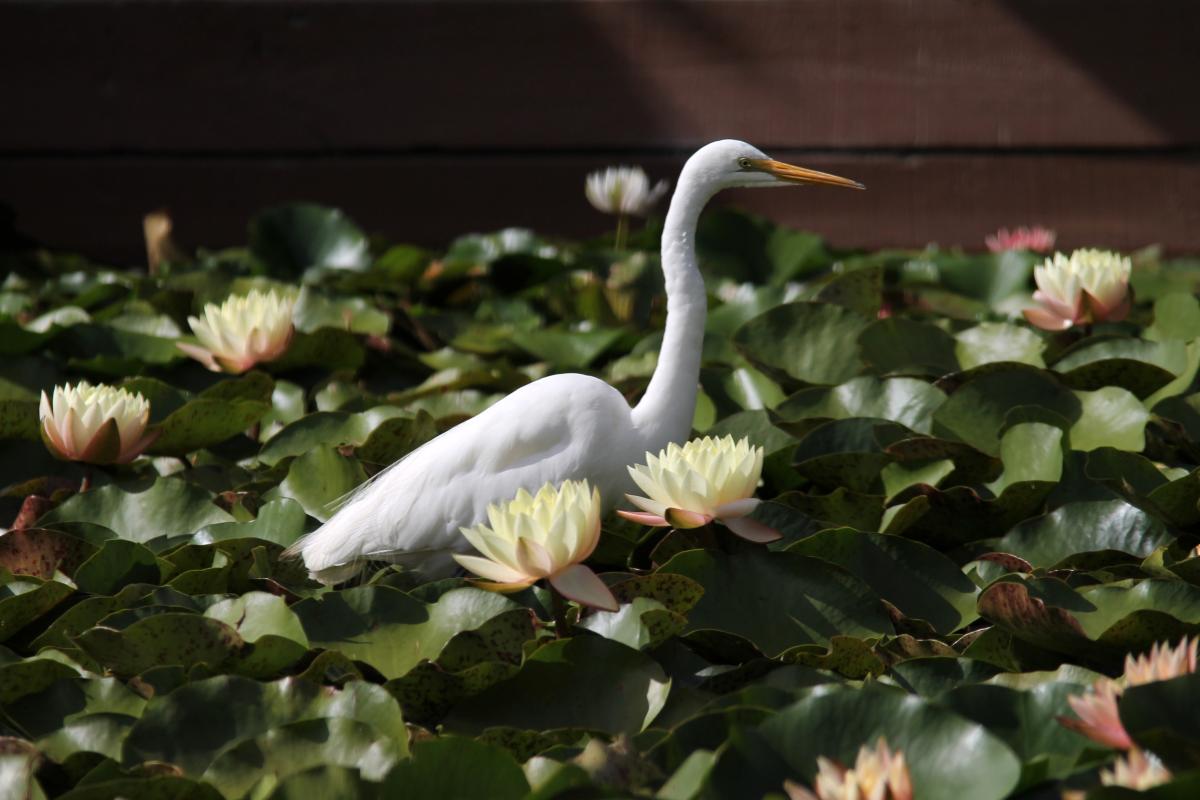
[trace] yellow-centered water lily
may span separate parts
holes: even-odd
[[[150,411],[150,403],[140,394],[102,384],[96,385],[83,381],[73,385],[55,386],[51,398],[43,391],[41,395],[39,414],[43,440],[52,453],[63,459],[95,464],[129,463],[157,439],[157,432],[146,432]]]
[[[1033,325],[1048,330],[1063,330],[1084,322],[1120,321],[1128,314],[1132,301],[1129,284],[1132,265],[1130,259],[1117,253],[1092,249],[1078,249],[1069,256],[1057,253],[1035,269],[1034,274],[1037,289],[1033,296],[1041,307],[1024,310],[1025,317]]]
[[[785,783],[785,789],[790,800],[913,800],[913,792],[910,775],[903,753],[889,749],[882,736],[873,748],[864,745],[859,752],[853,769],[849,769],[830,759],[818,757],[818,772],[814,782],[815,794],[791,780]]]
[[[295,299],[272,290],[267,292],[253,290],[244,296],[230,296],[222,305],[206,304],[201,317],[189,317],[189,323],[200,345],[177,343],[179,349],[202,363],[210,370],[240,374],[258,363],[271,361],[286,353],[294,332],[292,315]]]
[[[760,501],[753,496],[760,478],[763,462],[763,448],[750,445],[746,437],[734,442],[732,435],[720,438],[710,437],[691,440],[682,446],[672,443],[656,456],[647,452],[645,465],[629,466],[629,474],[647,496],[627,495],[628,499],[642,511],[619,511],[619,515],[636,522],[657,527],[696,528],[718,520],[734,533],[750,541],[767,542],[781,538],[780,533],[749,517]]]
[[[620,606],[607,587],[591,569],[581,563],[592,554],[599,539],[601,504],[598,490],[590,488],[587,481],[565,481],[557,489],[548,482],[534,496],[521,489],[513,500],[488,507],[488,523],[461,529],[462,533],[483,556],[453,555],[458,564],[486,580],[481,585],[499,591],[518,591],[544,577],[563,596],[585,605],[614,612]]]
[[[1068,696],[1068,702],[1079,719],[1059,717],[1061,724],[1086,736],[1096,742],[1115,749],[1131,749],[1135,745],[1120,720],[1118,701],[1125,688],[1170,679],[1195,672],[1197,664],[1197,651],[1200,639],[1184,637],[1174,649],[1165,643],[1156,643],[1148,653],[1135,657],[1131,655],[1126,657],[1124,674],[1119,680],[1099,679],[1086,694]]]

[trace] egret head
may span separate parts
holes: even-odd
[[[689,179],[705,186],[714,192],[727,188],[822,184],[864,190],[864,185],[856,181],[775,160],[751,145],[737,140],[721,140],[709,144],[697,151],[688,161],[681,176],[681,183]]]

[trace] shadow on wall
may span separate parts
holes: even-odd
[[[1200,168],[1179,151],[1200,140],[1200,105],[1179,93],[1200,67],[1200,51],[1186,39],[1200,22],[1200,6],[1174,0],[1159,3],[1005,0],[964,4],[958,0],[722,0],[384,3],[367,0],[234,1],[49,3],[19,0],[0,4],[0,75],[19,76],[5,87],[6,123],[0,127],[0,202],[15,210],[19,229],[42,241],[116,260],[141,258],[141,214],[166,205],[186,241],[215,246],[242,242],[247,218],[261,207],[300,199],[340,206],[365,226],[395,239],[437,245],[466,230],[522,225],[565,234],[594,234],[608,225],[583,200],[585,172],[612,162],[642,163],[657,176],[671,176],[695,145],[729,136],[865,181],[872,192],[852,200],[811,192],[752,199],[754,207],[788,223],[816,229],[847,245],[976,242],[996,225],[1041,221],[1063,229],[1121,225],[1120,241],[1200,244],[1200,228],[1182,206],[1200,179]],[[1153,187],[1134,166],[1163,157],[1183,160],[1155,165]],[[1157,220],[1145,220],[1146,207],[1166,209]]]

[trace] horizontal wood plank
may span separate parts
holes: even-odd
[[[0,159],[0,201],[18,211],[18,228],[48,243],[119,261],[142,260],[141,214],[164,205],[172,210],[182,240],[192,245],[221,246],[245,242],[246,222],[257,209],[279,203],[305,199],[341,207],[368,230],[395,240],[440,246],[459,233],[520,224],[548,234],[592,235],[605,231],[612,222],[587,205],[582,191],[585,172],[605,164],[597,158],[542,157],[442,157],[246,160],[217,158],[167,159]],[[867,192],[811,187],[766,191],[742,190],[719,197],[793,226],[812,229],[844,247],[920,246],[930,242],[980,249],[984,235],[1000,226],[1039,223],[1058,229],[1062,246],[1103,245],[1127,249],[1158,242],[1173,251],[1200,251],[1200,161],[1168,157],[919,157],[808,155],[780,151],[775,155],[865,181]],[[640,159],[653,176],[675,176],[681,160],[664,157]]]
[[[0,78],[4,107],[0,151],[286,153],[539,150],[686,150],[711,139],[734,136],[772,147],[844,148],[1185,147],[1200,145],[1200,111],[1193,80],[1200,72],[1200,5],[1190,0],[782,0],[489,2],[302,0],[286,2],[13,0],[0,4]]]

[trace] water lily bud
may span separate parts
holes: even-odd
[[[244,296],[232,296],[219,306],[207,304],[201,317],[189,317],[189,323],[200,344],[176,343],[182,351],[201,362],[210,370],[240,374],[258,363],[274,360],[286,352],[294,332],[292,317],[294,298],[271,291],[253,290]]]
[[[1037,225],[1030,227],[1021,226],[1010,231],[1006,228],[1001,228],[995,233],[985,237],[985,243],[989,251],[995,253],[1010,251],[1026,251],[1042,253],[1052,250],[1056,240],[1056,235],[1055,231]]]
[[[604,213],[645,216],[665,193],[669,185],[667,181],[661,180],[651,188],[647,174],[639,167],[618,166],[591,173],[586,178],[585,193],[590,203],[598,210]]]
[[[488,523],[461,529],[463,534],[483,556],[453,555],[460,565],[488,581],[484,586],[499,591],[517,591],[544,577],[563,596],[585,605],[610,611],[618,610],[619,604],[599,577],[581,562],[591,555],[599,541],[601,504],[598,490],[591,489],[586,481],[566,481],[556,489],[548,482],[533,496],[522,488],[512,501],[488,507]]]
[[[1118,321],[1125,318],[1132,304],[1129,282],[1132,265],[1130,259],[1113,252],[1083,249],[1074,251],[1069,258],[1060,252],[1034,269],[1034,277],[1038,288],[1033,297],[1042,307],[1024,310],[1025,317],[1033,325],[1048,330],[1063,330],[1084,322]]]
[[[690,441],[682,446],[672,443],[657,456],[647,453],[645,465],[629,466],[629,474],[647,496],[626,495],[632,504],[640,508],[639,512],[619,511],[620,516],[646,525],[696,528],[716,520],[721,522],[734,533],[750,541],[767,542],[780,538],[782,534],[748,517],[761,501],[753,497],[760,478],[763,462],[763,448],[751,446],[745,437],[735,443],[731,435],[721,438],[706,437]]]
[[[864,746],[860,749],[853,769],[848,769],[834,761],[818,756],[818,772],[814,782],[816,794],[789,780],[784,787],[790,800],[913,800],[913,791],[910,776],[904,756],[900,751],[891,752],[882,736],[873,748]]]
[[[62,459],[97,464],[129,463],[157,439],[157,432],[146,433],[150,409],[149,403],[142,395],[106,385],[92,385],[85,381],[75,384],[54,387],[52,400],[42,391],[39,414],[43,439],[49,450]]]

